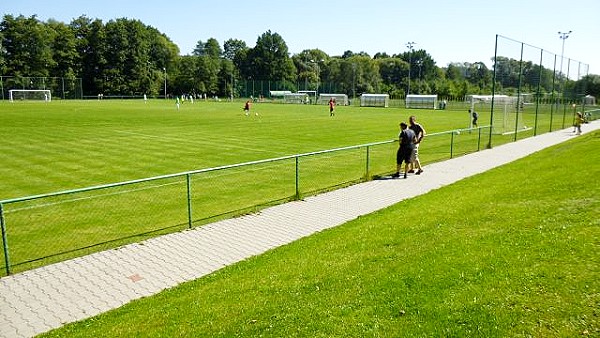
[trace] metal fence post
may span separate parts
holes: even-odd
[[[478,130],[478,142],[477,151],[480,151],[481,134],[481,129],[483,128],[479,127]]]
[[[365,180],[369,180],[369,173],[370,155],[370,147],[368,146],[366,146],[366,167],[365,176]]]
[[[300,195],[299,188],[299,156],[296,156],[295,159],[295,198],[298,199],[299,199]]]
[[[543,74],[543,69],[542,65],[543,63],[543,54],[544,50],[542,48],[540,51],[540,63],[539,72],[538,77],[539,75],[538,85],[536,91],[536,106],[535,111],[534,132],[533,136],[537,136],[538,122],[538,118],[539,108],[541,97],[541,85]]]
[[[3,205],[4,204],[0,203],[0,223],[2,235],[3,247],[5,259],[6,273],[8,275],[10,275],[10,263],[8,245],[7,239],[6,226],[4,216]]]
[[[450,152],[450,158],[453,158],[453,148],[454,134],[458,132],[457,131],[453,131],[452,133],[451,131],[451,135]]]
[[[193,224],[192,217],[192,209],[191,188],[191,174],[188,173],[186,176],[187,192],[187,199],[188,219],[188,225],[189,229],[191,229]]]

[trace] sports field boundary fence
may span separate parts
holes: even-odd
[[[2,271],[7,275],[75,257],[124,245],[162,234],[189,229],[222,219],[259,211],[265,207],[286,202],[386,175],[394,170],[397,139],[235,164],[52,193],[0,200],[0,222],[2,233]],[[430,163],[477,151],[483,148],[482,140],[489,126],[428,134],[419,154],[423,162]]]
[[[83,99],[82,78],[52,77],[40,77],[18,76],[0,76],[0,91],[2,100],[9,100],[9,91],[13,89],[22,90],[50,90],[52,94],[53,99]]]
[[[490,109],[490,120],[489,124],[495,126],[489,130],[489,146],[492,146],[493,133],[511,133],[515,142],[518,138],[533,136],[543,133],[565,128],[573,123],[577,112],[585,112],[587,108],[585,81],[578,81],[589,74],[589,65],[562,55],[558,55],[538,47],[500,35],[496,35],[493,63],[492,98]],[[509,107],[499,102],[494,98],[504,95],[514,98]]]

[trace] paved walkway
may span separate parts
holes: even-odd
[[[204,276],[221,268],[323,230],[340,225],[359,216],[364,215],[490,169],[521,158],[545,148],[573,138],[572,128],[568,128],[445,161],[426,166],[423,175],[402,179],[370,181],[305,199],[268,208],[259,213],[213,223],[199,228],[163,236],[112,250],[105,251],[28,271],[0,279],[0,337],[30,337],[75,321],[81,320],[121,306],[136,299],[153,295],[167,288]],[[584,132],[600,129],[600,120],[584,126]]]

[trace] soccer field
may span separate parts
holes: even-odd
[[[429,133],[465,127],[468,123],[466,113],[386,108],[337,107],[337,115],[331,119],[326,106],[257,103],[252,105],[252,116],[244,116],[241,102],[207,102],[183,103],[178,111],[173,101],[112,101],[99,101],[72,101],[0,103],[0,123],[6,137],[0,146],[0,152],[4,160],[0,170],[0,199],[12,198],[118,182],[199,169],[393,139],[397,137],[399,122],[414,113]],[[394,165],[393,152],[390,156],[390,167]]]
[[[255,103],[249,117],[242,110],[243,102],[208,102],[184,103],[178,111],[173,101],[105,101],[0,102],[0,124],[8,136],[0,147],[4,160],[0,170],[0,200],[14,199],[9,203],[3,203],[3,213],[10,250],[11,266],[19,270],[132,242],[161,233],[176,231],[204,224],[208,221],[255,211],[261,207],[349,184],[395,170],[396,141],[399,123],[414,113],[429,134],[420,149],[421,160],[425,164],[485,148],[489,129],[455,132],[448,131],[467,127],[470,120],[465,110],[444,111],[338,106],[335,117],[329,117],[328,106]],[[286,159],[207,172],[172,176],[149,181],[138,181],[146,178],[282,157]],[[303,156],[290,156],[371,143],[382,142],[382,144]],[[69,193],[28,200],[19,197],[74,190]],[[133,180],[137,182],[89,190],[80,189]],[[509,136],[495,136],[494,145],[513,138]],[[482,112],[480,116],[482,123],[490,116]]]

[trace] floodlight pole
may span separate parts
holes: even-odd
[[[424,60],[420,59],[416,61],[417,66],[418,64],[419,70],[419,85],[420,85],[422,80],[421,75],[422,68],[423,62],[423,61]]]
[[[408,78],[407,97],[410,93],[410,89],[411,75],[411,70],[412,56],[413,46],[417,43],[413,42],[408,42],[406,45],[406,46],[409,50],[409,65],[408,74]]]
[[[318,62],[324,60],[316,60],[316,61],[311,59],[310,62],[315,64],[316,66],[317,84],[315,95],[315,104],[317,103],[317,99],[319,94],[318,91],[319,91],[320,77],[320,67]]]
[[[353,92],[353,101],[355,100],[356,92],[355,88],[356,76],[356,63],[354,63],[352,64],[353,72],[353,82],[352,86]]]
[[[562,75],[563,67],[564,51],[565,41],[569,36],[572,32],[570,29],[568,32],[558,32],[559,36],[559,37],[562,41],[561,61],[560,70],[561,73]]]

